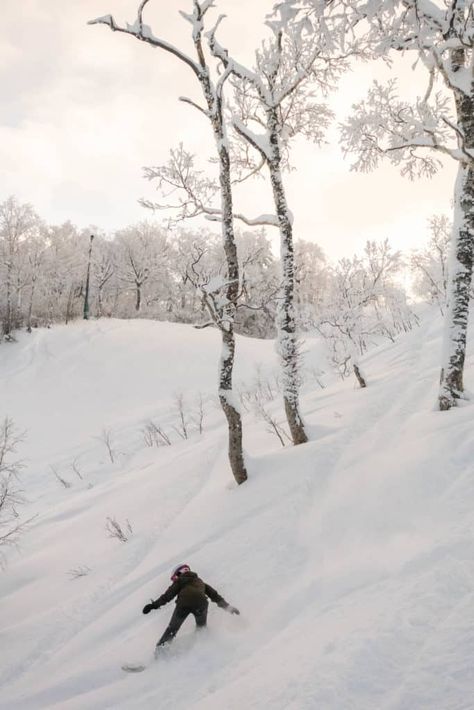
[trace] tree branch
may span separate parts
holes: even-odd
[[[201,67],[187,55],[173,45],[161,39],[154,36],[148,26],[143,24],[143,20],[142,16],[144,7],[150,0],[142,0],[138,12],[137,20],[134,25],[128,25],[124,27],[117,25],[112,15],[107,15],[88,21],[89,25],[103,24],[107,26],[112,30],[133,36],[141,41],[149,44],[154,47],[159,48],[173,55],[191,68],[195,75],[199,78],[202,72]]]

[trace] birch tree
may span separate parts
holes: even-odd
[[[395,79],[383,84],[375,82],[366,99],[355,106],[342,131],[342,141],[346,151],[356,153],[355,169],[366,171],[374,169],[382,158],[387,158],[411,178],[432,175],[442,166],[442,157],[456,161],[458,169],[454,193],[454,214],[448,271],[449,275],[443,354],[438,402],[440,410],[449,410],[463,395],[463,374],[465,357],[474,242],[474,67],[473,60],[474,20],[472,0],[449,0],[439,5],[429,0],[375,0],[368,9],[367,3],[355,1],[343,4],[349,25],[365,29],[378,55],[385,56],[391,51],[413,54],[417,64],[426,69],[427,90],[413,102],[402,99]]]
[[[277,320],[279,353],[282,367],[282,380],[285,411],[294,445],[304,443],[307,439],[299,404],[299,387],[300,383],[295,305],[295,271],[293,233],[293,217],[289,207],[282,172],[288,165],[288,151],[291,140],[299,134],[316,143],[322,142],[325,129],[332,118],[331,112],[325,104],[318,101],[317,90],[324,92],[329,89],[341,65],[334,65],[326,56],[323,60],[319,44],[303,42],[300,33],[292,34],[277,28],[270,39],[257,51],[254,69],[247,68],[237,61],[216,39],[216,29],[209,34],[210,51],[222,62],[225,71],[234,76],[235,102],[232,119],[234,128],[243,141],[256,152],[257,159],[253,164],[245,147],[242,160],[256,172],[265,165],[268,170],[272,189],[275,213],[280,233],[280,257],[282,273],[282,285]]]
[[[229,460],[235,480],[239,485],[247,479],[242,443],[242,424],[236,398],[233,393],[232,383],[235,353],[234,319],[239,288],[239,268],[234,234],[229,145],[224,117],[224,85],[227,77],[225,73],[213,79],[203,42],[205,16],[213,4],[213,0],[194,0],[192,13],[180,13],[191,26],[195,58],[190,56],[177,47],[154,35],[151,28],[143,22],[143,11],[150,0],[142,0],[139,6],[136,20],[133,25],[119,26],[110,14],[93,20],[90,24],[105,24],[113,31],[130,35],[154,48],[170,53],[190,69],[199,83],[205,103],[204,107],[187,98],[182,99],[193,106],[210,121],[217,152],[222,213],[221,218],[222,235],[227,267],[226,279],[221,292],[220,309],[215,322],[221,333],[222,347],[219,371],[219,399],[228,423],[229,440],[228,445]],[[210,312],[212,318],[216,314]]]

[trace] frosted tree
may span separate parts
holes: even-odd
[[[28,275],[28,287],[27,291],[28,303],[26,311],[26,326],[27,332],[32,333],[33,315],[33,310],[37,301],[38,293],[41,289],[42,284],[43,268],[44,259],[47,247],[46,237],[47,233],[46,225],[42,225],[39,230],[32,234],[28,240],[27,247]]]
[[[393,299],[396,291],[392,278],[401,267],[401,254],[393,251],[386,240],[381,243],[367,242],[363,258],[355,256],[351,259],[341,259],[332,271],[328,290],[321,308],[321,314],[316,324],[318,329],[331,345],[333,360],[343,374],[347,373],[348,365],[352,368],[360,387],[365,389],[368,381],[360,363],[360,357],[366,352],[371,336],[382,335],[394,339],[385,319],[387,312],[386,304],[389,299]]]
[[[14,197],[10,197],[4,202],[0,204],[0,274],[2,278],[2,322],[3,336],[7,339],[11,337],[13,329],[19,325],[18,315],[21,308],[21,297],[22,291],[28,282],[26,244],[28,238],[38,226],[38,218],[31,205],[27,204],[20,204]]]
[[[100,319],[104,314],[104,305],[108,300],[114,291],[116,272],[116,253],[115,244],[99,235],[95,240],[92,263],[91,264],[91,277],[93,289],[96,295],[96,314]],[[107,307],[108,314],[111,314],[111,307]]]
[[[298,239],[295,243],[294,253],[295,257],[295,286],[297,318],[302,328],[306,328],[313,323],[315,316],[321,308],[328,287],[329,273],[324,252],[318,244],[306,240]]]
[[[160,282],[165,271],[165,256],[167,249],[167,243],[166,236],[161,228],[146,222],[142,222],[120,231],[116,236],[117,258],[117,275],[126,290],[131,290],[134,295],[134,310],[136,315],[141,312],[146,291],[160,289]]]
[[[210,121],[216,146],[222,214],[221,218],[222,236],[226,260],[226,279],[221,292],[222,314],[216,322],[222,337],[222,349],[219,372],[219,399],[228,423],[229,439],[229,460],[235,480],[240,484],[247,480],[247,475],[242,446],[242,424],[236,398],[233,393],[232,382],[235,353],[234,321],[239,287],[239,269],[234,231],[229,148],[224,117],[224,102],[223,89],[227,77],[225,73],[213,79],[203,43],[204,22],[206,14],[213,5],[213,0],[193,0],[193,10],[189,14],[181,12],[182,17],[191,25],[194,58],[177,47],[154,35],[150,27],[143,23],[143,12],[149,0],[142,0],[139,6],[136,20],[133,25],[119,26],[110,14],[92,21],[91,24],[105,24],[113,31],[128,34],[156,49],[160,49],[171,54],[190,69],[199,83],[205,103],[204,107],[189,99],[182,99],[192,105]]]
[[[83,279],[86,268],[86,261],[88,233],[81,235],[73,224],[67,222],[61,225],[52,226],[47,230],[46,243],[47,247],[42,260],[42,271],[41,288],[45,312],[44,319],[47,325],[60,320],[68,322],[80,314],[80,301],[83,291]]]
[[[425,299],[430,303],[436,303],[443,316],[446,308],[448,275],[447,270],[448,250],[452,228],[448,218],[444,215],[431,217],[428,224],[431,235],[428,243],[425,248],[413,251],[410,260],[410,265],[414,278],[413,286],[415,293]]]
[[[299,407],[299,387],[300,383],[297,332],[295,308],[295,274],[293,232],[293,217],[288,204],[282,170],[288,166],[288,153],[291,140],[299,135],[319,144],[323,139],[324,131],[333,116],[325,104],[318,101],[318,95],[329,90],[342,65],[322,57],[323,51],[319,43],[303,41],[300,33],[285,32],[279,26],[256,54],[255,67],[251,69],[243,66],[216,40],[216,29],[208,35],[211,51],[222,62],[225,72],[232,74],[235,93],[235,105],[232,118],[234,128],[244,142],[241,161],[256,172],[265,165],[269,173],[277,222],[280,233],[280,254],[282,273],[282,285],[277,318],[279,352],[282,365],[282,380],[285,411],[294,444],[305,443],[307,438]],[[252,158],[247,146],[254,150],[257,158]]]
[[[241,295],[237,317],[236,326],[241,332],[258,337],[275,337],[275,328],[276,308],[281,282],[279,264],[273,255],[271,245],[264,228],[254,231],[245,231],[237,234],[241,268]]]
[[[473,261],[474,233],[474,65],[473,60],[474,20],[472,0],[447,0],[442,4],[436,4],[430,0],[376,0],[369,6],[356,0],[341,4],[350,26],[358,25],[360,32],[366,31],[377,53],[385,57],[391,50],[414,54],[417,64],[426,69],[427,91],[412,102],[400,97],[395,79],[383,84],[375,82],[366,99],[355,106],[343,129],[342,138],[345,151],[357,153],[355,168],[365,171],[374,169],[382,158],[387,158],[409,177],[433,175],[442,165],[441,158],[447,157],[457,162],[458,171],[454,193],[454,213],[448,283],[448,291],[442,368],[440,381],[439,406],[441,410],[451,409],[463,395],[463,378],[468,322],[468,313]]]

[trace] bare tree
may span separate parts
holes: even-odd
[[[235,353],[234,321],[236,305],[239,289],[239,267],[234,232],[229,147],[224,119],[224,103],[223,90],[227,75],[223,74],[214,81],[211,75],[211,69],[205,55],[202,39],[206,14],[213,5],[213,0],[193,0],[193,10],[191,14],[181,13],[184,19],[191,24],[195,59],[169,43],[155,36],[143,20],[143,11],[149,0],[142,0],[139,6],[136,22],[132,25],[119,26],[110,14],[92,21],[91,24],[105,24],[112,30],[130,35],[152,47],[160,49],[171,54],[190,68],[200,85],[205,103],[205,108],[187,98],[183,100],[195,107],[210,121],[215,141],[218,159],[219,183],[222,205],[221,228],[227,268],[225,284],[222,290],[222,304],[219,315],[214,320],[222,335],[222,351],[219,374],[219,399],[228,423],[229,441],[228,449],[230,465],[236,482],[240,484],[247,480],[247,475],[242,446],[242,423],[233,392],[232,381]]]
[[[101,436],[96,438],[104,444],[107,450],[108,455],[111,463],[114,464],[115,462],[115,452],[112,441],[112,430],[105,428],[102,431]]]
[[[24,435],[17,430],[12,419],[5,417],[0,427],[0,547],[17,544],[19,538],[33,518],[21,521],[17,508],[26,502],[18,484],[19,475],[24,465],[21,460],[14,458],[18,445],[24,440]]]
[[[117,539],[121,542],[124,543],[128,541],[133,532],[132,526],[128,519],[123,523],[118,522],[115,518],[107,517],[106,520],[106,525],[105,527],[109,537]]]
[[[150,447],[157,446],[157,447],[166,445],[167,446],[171,446],[171,441],[169,437],[160,426],[150,419],[145,425],[142,431],[146,446]]]
[[[66,489],[68,489],[72,487],[72,486],[71,482],[66,479],[62,476],[60,474],[55,466],[51,465],[50,466],[51,471],[58,482]]]

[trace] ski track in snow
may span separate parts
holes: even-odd
[[[27,473],[37,495],[38,516],[18,555],[11,555],[1,602],[6,620],[3,647],[11,649],[6,665],[0,669],[0,708],[7,710],[134,708],[225,710],[263,707],[278,710],[471,710],[474,705],[474,554],[474,484],[470,477],[474,453],[471,406],[441,414],[434,411],[440,346],[438,319],[429,318],[420,328],[367,354],[363,364],[370,383],[366,390],[356,390],[350,380],[302,396],[302,408],[310,429],[320,435],[303,447],[279,449],[257,423],[248,457],[251,479],[238,489],[231,481],[225,454],[225,430],[213,413],[207,434],[163,449],[129,452],[117,466],[92,467],[98,448],[87,446],[88,477],[94,486],[61,491],[38,483],[34,460]],[[168,367],[171,385],[166,392],[178,391],[185,367],[174,370],[167,348],[175,336],[179,344],[186,336],[185,326],[110,321],[40,332],[12,347],[0,367],[0,380],[9,380],[11,394],[17,379],[32,382],[39,375],[54,378],[54,370],[64,367],[76,398],[83,380],[77,357],[87,357],[90,348],[109,356],[116,345],[132,337],[143,381],[151,382],[155,368]],[[229,617],[213,606],[206,634],[195,634],[188,623],[169,651],[141,675],[123,674],[121,663],[150,660],[154,645],[172,612],[171,605],[142,618],[140,606],[166,588],[170,568],[178,561],[188,561],[242,611],[242,617]],[[274,367],[273,344],[241,339],[240,343],[247,379],[256,360]],[[209,363],[198,363],[177,344],[175,352],[189,362],[186,388],[212,390]],[[106,515],[128,516],[138,529],[125,545],[106,538],[103,526]],[[55,458],[83,452],[88,430],[64,446],[51,442]],[[135,404],[127,420],[118,407],[116,421],[121,441],[130,443],[129,430],[137,425]],[[199,343],[213,363],[218,361],[213,334],[201,331]],[[64,572],[91,559],[91,574],[70,582]],[[38,442],[38,461],[47,461],[47,446]],[[154,399],[151,391],[142,407],[148,412]]]

